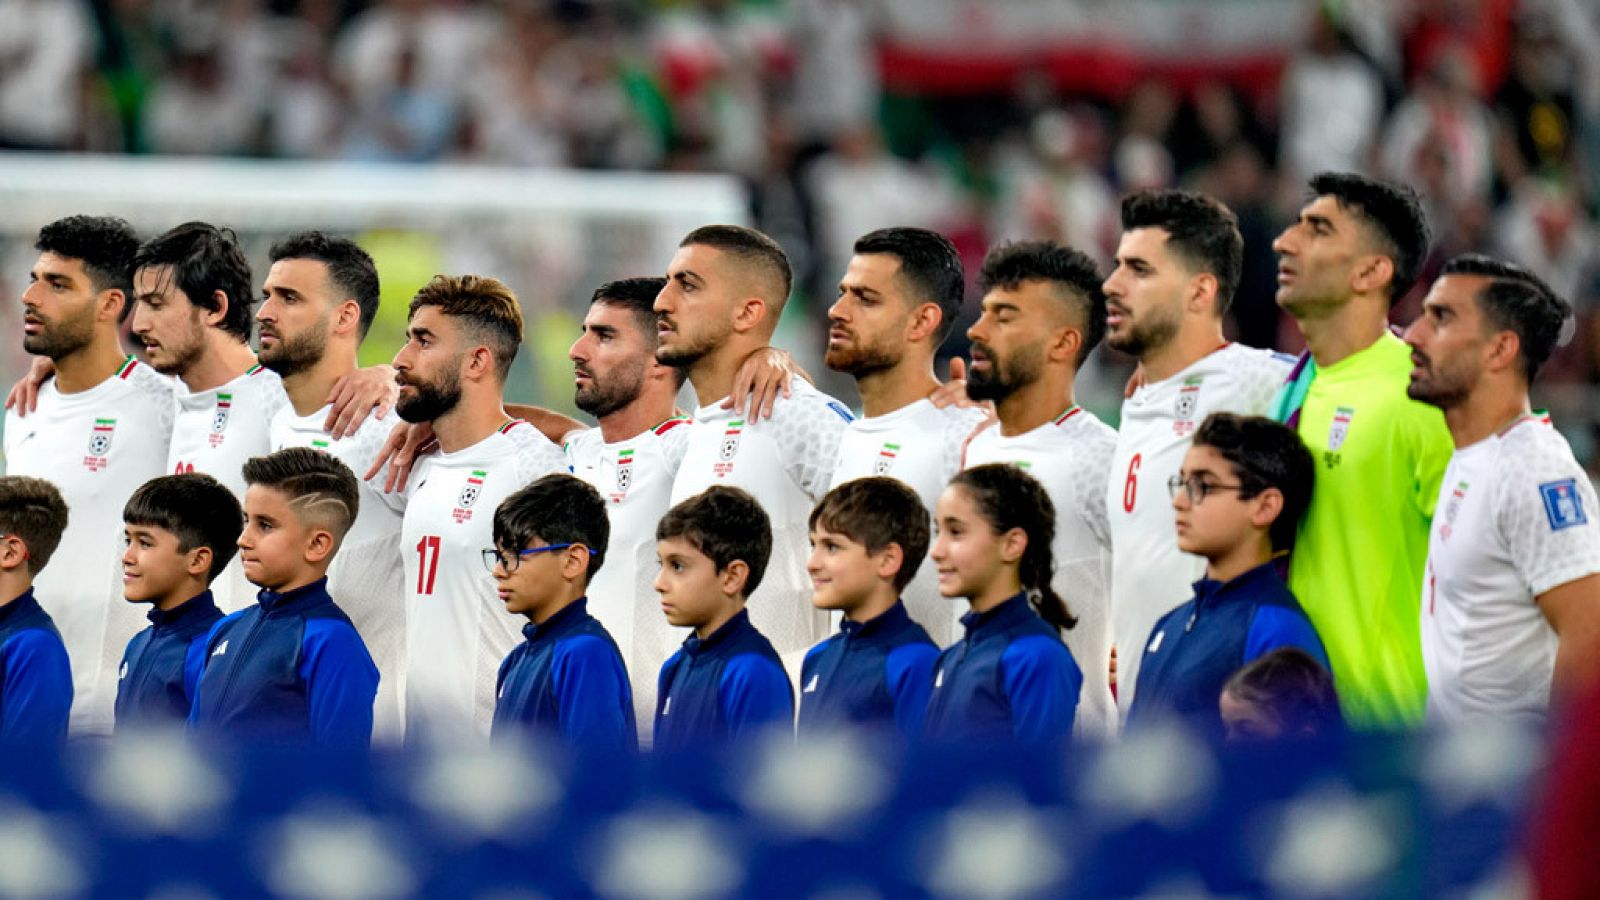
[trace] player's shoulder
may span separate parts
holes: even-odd
[[[695,420],[689,416],[675,414],[657,425],[649,431],[649,436],[661,446],[668,457],[680,459],[694,431]]]
[[[1045,434],[1069,438],[1075,443],[1114,448],[1116,440],[1116,431],[1088,409],[1075,405],[1053,421],[1053,428],[1043,430]]]
[[[1493,467],[1495,480],[1508,486],[1519,485],[1524,486],[1564,480],[1575,482],[1588,476],[1574,455],[1566,438],[1552,425],[1532,416],[1515,424],[1497,437]]]
[[[596,454],[604,444],[604,439],[598,427],[574,429],[566,434],[561,449],[570,457],[576,458]]]
[[[778,398],[774,403],[772,415],[769,421],[772,427],[780,429],[794,425],[805,425],[842,430],[855,420],[854,414],[843,403],[802,380],[797,380],[793,386],[791,396]]]
[[[566,458],[561,449],[525,420],[513,419],[501,427],[498,436],[506,440],[513,450],[520,478],[527,480],[556,471],[567,471]]]
[[[130,355],[115,377],[135,392],[165,404],[170,404],[175,391],[176,379],[158,372],[148,364]]]

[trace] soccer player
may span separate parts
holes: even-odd
[[[1277,300],[1295,319],[1309,347],[1274,403],[1271,416],[1296,428],[1317,462],[1317,488],[1298,535],[1290,565],[1289,586],[1312,620],[1326,648],[1345,717],[1352,727],[1390,729],[1414,726],[1422,720],[1427,694],[1416,602],[1423,585],[1429,525],[1450,451],[1450,437],[1440,410],[1404,395],[1412,367],[1409,347],[1387,329],[1390,308],[1411,286],[1428,247],[1429,229],[1416,196],[1410,189],[1352,174],[1323,173],[1310,180],[1313,197],[1273,245],[1280,258]]]
[[[0,476],[0,745],[56,743],[66,739],[74,688],[67,651],[51,617],[34,597],[35,578],[50,562],[68,522],[68,510],[58,490],[46,480],[24,476]]]
[[[379,301],[379,277],[371,257],[354,241],[318,232],[301,232],[279,241],[270,250],[271,263],[254,316],[258,324],[260,365],[280,376],[288,402],[274,414],[269,426],[269,444],[273,451],[295,446],[316,448],[332,454],[356,473],[365,473],[373,464],[392,427],[378,417],[366,417],[353,432],[337,438],[325,427],[334,414],[330,398],[340,381],[356,375],[358,350],[376,313]],[[381,741],[398,738],[401,731],[401,692],[406,636],[406,615],[400,535],[405,503],[402,492],[386,493],[373,483],[360,481],[361,503],[357,517],[329,569],[329,589],[359,631],[382,676],[374,716],[374,735]]]
[[[7,411],[4,434],[6,472],[45,479],[55,484],[74,513],[60,539],[60,553],[69,562],[39,573],[39,597],[55,622],[72,661],[74,697],[71,729],[74,735],[110,734],[121,647],[141,628],[138,612],[123,601],[118,569],[120,522],[112,519],[139,485],[165,471],[173,414],[170,383],[149,367],[123,352],[118,327],[132,307],[131,266],[139,241],[128,223],[116,218],[73,216],[44,226],[34,246],[39,252],[22,298],[25,351],[50,361],[56,376],[38,387],[37,408],[25,418],[21,405]]]
[[[1225,341],[1222,320],[1240,280],[1244,244],[1234,214],[1213,198],[1185,191],[1145,191],[1126,196],[1121,203],[1122,234],[1111,274],[1105,280],[1108,346],[1138,359],[1144,380],[1123,403],[1106,497],[1112,547],[1111,594],[1111,640],[1117,652],[1117,702],[1124,716],[1133,701],[1144,645],[1156,620],[1188,598],[1205,565],[1201,558],[1180,552],[1174,530],[1174,512],[1164,487],[1179,470],[1197,424],[1216,411],[1263,416],[1289,370],[1292,358]]]
[[[920,737],[932,679],[932,668],[940,649],[911,617],[900,597],[927,555],[930,520],[919,496],[905,483],[889,477],[868,477],[850,481],[831,490],[811,513],[811,555],[807,565],[815,588],[814,603],[820,608],[842,612],[840,631],[812,649],[805,657],[801,675],[802,688],[798,728],[801,734],[849,726],[897,730],[905,738]]]
[[[496,509],[493,526],[495,547],[484,552],[507,612],[526,617],[525,637],[500,666],[492,733],[496,738],[521,731],[540,732],[578,750],[608,754],[631,753],[638,748],[631,689],[620,651],[603,625],[588,612],[585,597],[593,575],[605,565],[610,529],[604,501],[591,485],[561,472],[543,477],[512,495]]]
[[[659,571],[655,585],[664,615],[675,626],[693,628],[693,632],[661,669],[654,749],[669,753],[697,747],[744,740],[767,729],[792,727],[794,699],[791,682],[772,643],[753,624],[746,604],[765,574],[773,540],[768,516],[749,493],[736,488],[717,486],[674,506],[657,524]]]
[[[155,477],[135,491],[122,511],[127,545],[121,558],[125,598],[132,604],[150,604],[149,626],[130,639],[121,661],[115,708],[117,728],[182,724],[188,717],[205,659],[205,639],[221,615],[209,587],[236,554],[244,512],[234,494],[211,477],[199,472]]]
[[[205,659],[188,722],[192,730],[243,740],[309,745],[321,748],[362,749],[370,744],[373,704],[380,676],[356,629],[328,593],[326,573],[356,515],[360,500],[355,474],[331,455],[306,448],[291,448],[245,462],[244,526],[237,543],[247,578],[260,588],[256,604],[219,621],[205,639]]]
[[[1600,659],[1600,532],[1595,491],[1562,434],[1530,412],[1529,385],[1553,350],[1572,308],[1536,276],[1517,266],[1474,254],[1447,262],[1406,335],[1413,363],[1408,394],[1442,409],[1455,449],[1444,477],[1430,531],[1426,578],[1421,591],[1422,654],[1428,678],[1428,718],[1454,727],[1488,719],[1544,725],[1550,702],[1583,695]]]
[[[804,382],[792,385],[792,395],[776,400],[770,418],[755,423],[721,403],[731,392],[738,369],[755,350],[768,346],[791,287],[790,265],[781,247],[768,236],[743,227],[715,225],[695,229],[682,240],[667,273],[668,282],[654,304],[659,317],[657,360],[685,371],[700,404],[690,428],[688,445],[670,496],[675,505],[715,484],[741,487],[755,497],[770,518],[773,537],[769,575],[759,596],[752,598],[754,622],[794,664],[826,631],[826,616],[810,606],[810,583],[805,571],[809,511],[826,490],[836,462],[840,437],[852,416],[843,405]]]
[[[507,414],[502,399],[504,384],[524,335],[519,299],[500,281],[487,277],[439,275],[421,288],[410,303],[407,342],[393,358],[400,394],[396,409],[407,423],[429,422],[442,452],[423,459],[411,473],[402,533],[407,609],[405,712],[407,739],[488,737],[493,715],[499,665],[522,638],[518,624],[499,601],[492,576],[482,564],[482,551],[493,545],[493,511],[508,495],[542,475],[567,470],[561,451],[530,424]]]
[[[994,400],[998,421],[973,435],[964,457],[967,468],[988,463],[1015,463],[1043,484],[1055,507],[1053,588],[1070,605],[1078,622],[1064,637],[1086,679],[1076,721],[1081,732],[1098,737],[1114,731],[1116,715],[1109,683],[1108,593],[1110,538],[1104,494],[1116,433],[1072,401],[1075,373],[1105,332],[1105,299],[1094,263],[1083,253],[1049,242],[1025,242],[999,246],[988,253],[980,275],[983,315],[967,332],[972,344],[966,391],[975,400]]]
[[[986,417],[980,408],[937,408],[928,397],[941,387],[932,370],[936,351],[953,328],[962,303],[965,279],[959,256],[950,241],[934,232],[916,228],[887,228],[860,237],[839,287],[839,297],[828,312],[829,328],[825,365],[852,376],[861,395],[863,414],[843,432],[831,482],[834,487],[859,477],[886,476],[902,480],[916,492],[930,513],[949,479],[959,470],[966,439]],[[959,615],[939,593],[932,568],[923,568],[906,588],[902,597],[909,613],[940,645],[950,643]]]

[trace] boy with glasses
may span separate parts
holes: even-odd
[[[1159,619],[1144,646],[1135,697],[1129,713],[1129,728],[1166,716],[1178,716],[1219,738],[1223,731],[1216,701],[1229,678],[1244,665],[1280,647],[1299,647],[1327,666],[1327,657],[1316,631],[1277,571],[1274,557],[1287,552],[1310,500],[1315,466],[1310,454],[1293,430],[1264,418],[1215,412],[1198,427],[1178,475],[1169,480],[1179,548],[1207,560],[1206,576],[1195,584],[1195,596]]]

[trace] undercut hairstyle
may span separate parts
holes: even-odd
[[[60,257],[80,260],[95,291],[120,290],[125,300],[119,314],[119,321],[126,318],[133,305],[132,271],[134,259],[139,249],[139,238],[130,224],[121,218],[78,215],[57,220],[42,228],[34,245],[35,251],[52,253]]]
[[[1431,244],[1431,231],[1418,195],[1409,185],[1383,181],[1354,173],[1322,172],[1311,177],[1310,186],[1315,196],[1332,196],[1341,209],[1349,213],[1369,232],[1384,254],[1391,259],[1394,271],[1389,296],[1391,306],[1404,297],[1415,283]]]
[[[1027,534],[1027,544],[1019,563],[1019,580],[1032,605],[1043,619],[1060,631],[1071,630],[1078,622],[1053,586],[1055,563],[1052,546],[1055,533],[1055,506],[1039,481],[1015,464],[990,463],[963,470],[950,480],[950,486],[962,489],[995,534],[1002,535],[1018,527]]]
[[[917,494],[897,478],[869,477],[849,481],[830,490],[811,512],[808,524],[813,531],[820,529],[843,536],[863,546],[869,555],[876,555],[893,543],[901,548],[903,560],[892,581],[896,591],[903,591],[915,575],[928,551],[930,536],[929,514]]]
[[[464,326],[472,340],[489,347],[495,358],[496,370],[502,384],[507,378],[524,335],[524,324],[520,301],[506,284],[492,277],[472,275],[450,276],[441,274],[435,276],[417,292],[410,303],[408,321],[423,307],[435,307]]]
[[[656,537],[657,541],[681,538],[710,560],[720,573],[735,561],[743,561],[749,570],[742,593],[747,598],[759,587],[766,569],[772,548],[772,531],[769,517],[752,495],[737,488],[717,485],[672,507],[657,524]]]
[[[953,328],[964,301],[965,274],[958,252],[952,243],[942,235],[926,229],[906,227],[893,227],[873,231],[859,238],[852,247],[855,254],[881,254],[895,257],[901,264],[900,277],[906,281],[915,305],[929,301],[940,308],[941,320],[934,334],[933,347],[941,345]]]
[[[248,459],[242,468],[246,485],[270,488],[284,494],[290,506],[302,523],[326,527],[340,543],[353,523],[359,511],[359,488],[355,475],[344,463],[326,452],[305,447],[290,447],[271,454]]]
[[[792,288],[792,269],[786,253],[778,242],[762,232],[742,226],[724,225],[708,225],[692,230],[680,243],[680,247],[699,245],[713,247],[736,258],[740,263],[753,269],[759,276],[759,280],[776,292],[776,296],[762,298],[772,304],[774,324],[781,312]]]
[[[605,501],[591,485],[570,474],[554,473],[540,478],[509,496],[495,510],[493,522],[493,539],[497,547],[513,553],[527,549],[538,540],[548,544],[582,544],[590,550],[584,583],[590,582],[602,566],[610,535],[610,527]]]
[[[653,343],[656,339],[656,329],[657,315],[654,310],[654,301],[667,284],[667,279],[660,277],[635,277],[605,282],[593,292],[590,303],[614,306],[625,309],[633,313],[641,328],[650,338]]]
[[[316,231],[304,231],[293,234],[274,244],[269,250],[269,260],[274,263],[287,259],[306,259],[323,263],[327,269],[329,282],[340,295],[338,300],[353,299],[360,309],[359,335],[364,339],[376,315],[380,300],[380,281],[373,258],[355,242],[349,239]]]
[[[1483,277],[1489,281],[1477,294],[1478,307],[1495,330],[1507,330],[1516,333],[1519,341],[1519,355],[1523,375],[1530,384],[1559,343],[1565,322],[1573,315],[1573,308],[1541,279],[1524,267],[1478,254],[1465,254],[1453,258],[1446,263],[1441,274]]]
[[[132,271],[148,268],[171,266],[173,281],[194,306],[214,312],[223,307],[215,295],[220,291],[227,299],[226,310],[219,328],[243,341],[249,340],[252,326],[252,299],[255,294],[251,269],[236,235],[231,229],[221,228],[202,222],[190,222],[178,226],[147,242],[139,248],[133,262]]]
[[[980,290],[985,294],[995,289],[1014,290],[1025,282],[1042,281],[1053,285],[1056,292],[1083,322],[1083,340],[1075,362],[1080,366],[1105,335],[1107,313],[1106,300],[1102,287],[1104,278],[1094,261],[1082,252],[1052,241],[1021,241],[1001,244],[991,249],[984,259],[979,278]]]
[[[1296,531],[1310,503],[1315,475],[1315,462],[1297,432],[1287,426],[1264,417],[1218,412],[1208,416],[1194,433],[1192,445],[1212,448],[1229,463],[1241,486],[1239,493],[1240,499],[1251,499],[1270,489],[1276,489],[1283,498],[1283,507],[1268,529],[1273,551],[1287,551],[1293,544]]]
[[[36,575],[45,568],[58,546],[69,517],[68,507],[55,485],[43,479],[24,476],[0,476],[0,534],[18,537],[26,547],[28,555],[26,563],[30,575]]]
[[[233,492],[203,472],[158,476],[141,485],[130,497],[122,511],[125,525],[162,529],[177,537],[179,553],[187,553],[202,546],[211,550],[211,563],[206,579],[208,585],[224,570],[237,552],[237,541],[242,530],[243,511]]]
[[[1344,729],[1333,677],[1330,672],[1308,653],[1298,647],[1282,647],[1259,657],[1235,672],[1225,684],[1223,692],[1266,712],[1276,721],[1284,738],[1316,738],[1336,735]]]
[[[1226,311],[1233,299],[1241,278],[1244,244],[1235,214],[1218,200],[1196,192],[1176,190],[1146,190],[1127,195],[1121,203],[1121,225],[1124,232],[1145,228],[1158,228],[1167,232],[1167,247],[1193,271],[1211,274],[1217,280],[1217,311],[1219,315]]]

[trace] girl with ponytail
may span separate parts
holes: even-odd
[[[1056,745],[1070,737],[1083,681],[1082,673],[1060,636],[1077,622],[1051,584],[1054,567],[1051,546],[1055,530],[1055,509],[1040,483],[1015,465],[990,464],[967,469],[953,478],[937,503],[935,519],[937,534],[930,552],[942,596],[967,598],[970,610],[962,619],[966,635],[940,655],[924,729],[931,740],[1008,740],[1030,745]]]

